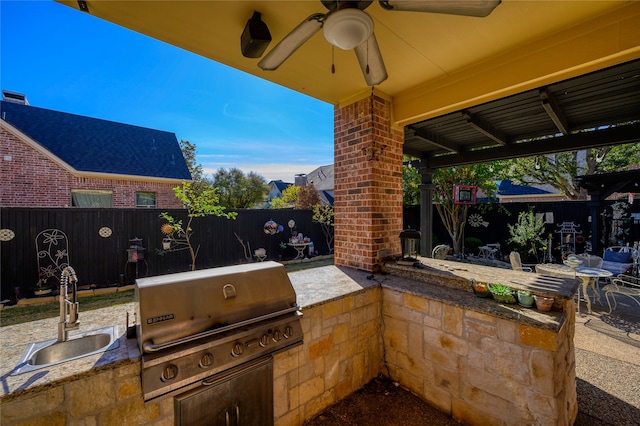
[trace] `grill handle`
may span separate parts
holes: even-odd
[[[224,326],[214,329],[194,334],[159,344],[155,344],[151,341],[145,341],[142,346],[145,353],[150,353],[159,351],[171,347],[196,340],[202,338],[211,336],[240,327],[248,325],[265,320],[289,313],[299,311],[299,307],[297,304],[289,308],[246,320],[237,322],[231,325]]]

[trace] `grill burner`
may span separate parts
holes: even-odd
[[[204,379],[249,361],[302,343],[303,335],[300,320],[302,315],[296,302],[296,295],[283,265],[275,262],[262,262],[258,264],[241,265],[138,279],[136,283],[137,337],[142,356],[142,387],[145,401],[162,396],[173,395],[198,387]]]

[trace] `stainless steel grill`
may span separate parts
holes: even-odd
[[[275,261],[225,267],[140,279],[136,281],[135,299],[137,320],[136,329],[137,339],[142,355],[142,385],[145,400],[186,392],[201,386],[212,377],[252,360],[301,343],[303,336],[300,321],[302,315],[296,302],[296,295],[284,267]]]

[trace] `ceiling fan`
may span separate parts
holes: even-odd
[[[377,85],[387,79],[387,72],[373,30],[373,19],[364,11],[374,0],[357,1],[319,0],[329,10],[326,14],[316,13],[309,16],[296,27],[275,46],[257,65],[264,70],[275,70],[301,46],[321,29],[326,40],[331,44],[344,50],[354,49],[365,79],[369,86]],[[500,4],[501,0],[379,0],[380,6],[386,10],[437,13],[479,17],[486,17]]]

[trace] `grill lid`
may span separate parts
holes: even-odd
[[[297,310],[296,295],[283,264],[269,262],[215,268],[140,279],[136,279],[135,300],[138,321],[137,328],[138,345],[143,353],[161,347],[180,343],[185,339],[207,332],[225,331],[234,327]]]

